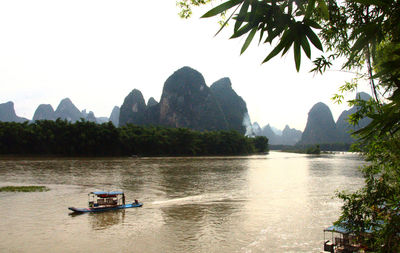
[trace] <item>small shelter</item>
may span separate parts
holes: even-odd
[[[113,191],[109,192],[101,191],[97,191],[93,192],[88,193],[89,203],[89,207],[111,207],[121,205],[125,205],[125,197],[124,192],[120,191]]]
[[[323,230],[325,231],[324,232],[324,251],[335,253],[335,252],[346,253],[356,252],[360,249],[360,245],[356,243],[356,241],[354,236],[350,231],[343,227],[339,225],[333,225]],[[327,238],[326,233],[331,233],[331,237]]]

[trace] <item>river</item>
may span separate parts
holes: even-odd
[[[365,163],[355,154],[348,153],[323,155],[319,156],[276,152],[265,155],[230,157],[136,158],[104,158],[92,159],[70,158],[0,158],[0,186],[13,185],[45,185],[51,189],[47,192],[20,193],[0,192],[0,252],[321,252],[323,248],[323,230],[339,217],[341,202],[334,197],[336,190],[355,190],[363,185],[363,179],[357,167]],[[93,214],[69,215],[68,206],[87,207],[87,193],[96,190],[124,190],[128,202],[137,199],[144,203],[144,207]]]

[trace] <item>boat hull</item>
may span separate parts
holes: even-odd
[[[131,203],[133,204],[128,204],[115,206],[111,207],[104,207],[86,208],[82,208],[68,207],[68,209],[76,213],[80,213],[95,212],[102,212],[112,210],[116,210],[130,208],[138,207],[142,207],[144,205],[141,203]]]

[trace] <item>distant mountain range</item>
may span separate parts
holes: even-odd
[[[233,90],[231,80],[226,77],[215,82],[208,88],[201,73],[189,67],[184,67],[174,72],[165,82],[159,103],[152,97],[146,103],[140,90],[134,89],[125,97],[121,107],[115,106],[112,111],[109,118],[105,117],[96,117],[92,111],[80,110],[75,106],[69,98],[62,99],[55,111],[50,104],[40,104],[34,114],[32,121],[41,120],[54,120],[58,118],[74,122],[82,119],[93,122],[102,123],[110,121],[116,126],[123,126],[127,124],[146,125],[189,128],[202,131],[219,130],[227,130],[232,129],[251,136],[267,136],[270,145],[279,145],[345,143],[351,143],[355,141],[350,135],[350,131],[358,130],[369,123],[371,119],[363,119],[357,127],[350,126],[346,119],[358,109],[354,107],[342,113],[336,123],[328,106],[322,103],[315,104],[309,112],[306,126],[303,133],[286,125],[282,132],[268,124],[262,128],[255,121],[252,125],[245,101]],[[13,102],[0,104],[0,121],[9,122],[23,122],[29,120],[16,115]],[[366,100],[371,97],[365,93],[360,93],[356,96]]]
[[[313,144],[347,143],[353,143],[355,139],[351,137],[351,133],[360,129],[366,126],[371,122],[371,118],[365,118],[360,121],[357,126],[353,126],[348,123],[349,116],[357,111],[357,107],[353,107],[349,110],[343,111],[336,122],[334,122],[331,111],[328,106],[321,102],[314,105],[309,112],[307,123],[299,144],[304,145]],[[368,100],[372,97],[363,92],[356,95],[358,99]]]
[[[170,127],[183,127],[201,131],[208,130],[226,130],[231,129],[236,130],[244,134],[246,129],[243,123],[244,115],[248,113],[245,101],[232,89],[232,85],[229,78],[223,78],[217,81],[208,87],[201,73],[189,67],[183,67],[172,74],[166,81],[164,85],[160,102],[157,102],[154,98],[150,98],[146,106],[142,93],[136,89],[127,95],[122,105],[119,120],[119,125],[123,126],[130,123],[140,125],[158,125]]]
[[[249,118],[246,103],[232,88],[231,80],[225,77],[217,81],[208,87],[201,73],[189,67],[183,67],[175,72],[165,81],[160,102],[151,97],[146,104],[141,91],[134,89],[126,96],[121,107],[114,107],[109,118],[96,118],[93,112],[80,111],[72,102],[69,98],[63,99],[55,110],[48,104],[43,104],[39,105],[34,114],[32,121],[41,120],[55,120],[58,118],[74,122],[78,121],[82,119],[89,121],[100,123],[110,121],[117,126],[123,126],[127,124],[146,125],[157,125],[171,127],[180,127],[189,128],[202,131],[207,130],[228,130],[232,129],[240,132],[244,134],[247,128],[243,125],[243,117]],[[0,121],[8,121],[23,122],[29,120],[16,116],[13,102],[9,102],[4,104],[0,104]]]
[[[87,114],[86,110],[80,111],[72,102],[69,98],[64,98],[59,104],[55,111],[50,104],[42,104],[38,106],[31,121],[42,120],[55,120],[58,118],[69,121],[74,122],[78,121],[82,119],[92,122],[101,123],[112,121],[116,125],[118,125],[119,111],[119,107],[116,106],[111,113],[110,118],[104,117],[95,117],[94,113],[91,111]],[[13,102],[9,102],[0,104],[0,121],[7,122],[21,122],[30,121],[29,119],[23,118],[16,115]]]
[[[261,128],[257,122],[253,123],[248,130],[247,134],[257,136],[266,136],[269,140],[269,144],[274,145],[294,145],[331,144],[337,143],[346,144],[352,144],[355,140],[350,134],[368,125],[372,120],[368,118],[365,118],[360,121],[357,126],[351,126],[348,122],[349,116],[357,111],[356,107],[343,111],[336,122],[334,120],[330,109],[326,104],[319,102],[313,106],[309,112],[306,126],[303,133],[299,130],[293,129],[286,125],[283,131],[281,131],[269,125],[269,124]],[[368,100],[371,98],[367,93],[361,92],[356,95],[358,99]]]
[[[301,139],[302,133],[300,130],[297,130],[286,125],[284,129],[280,130],[274,127],[270,126],[270,124],[266,125],[262,129],[256,121],[255,123],[253,123],[251,127],[252,131],[252,135],[257,136],[266,136],[269,140],[269,144],[272,145],[294,145]]]

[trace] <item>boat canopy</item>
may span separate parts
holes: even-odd
[[[343,227],[337,225],[333,225],[329,227],[325,229],[324,228],[324,232],[334,232],[343,234],[347,234],[351,232],[350,231]]]
[[[353,232],[347,229],[342,226],[338,225],[333,225],[329,227],[325,229],[324,228],[324,232],[334,232],[344,234],[348,234]],[[378,220],[374,226],[372,225],[367,229],[363,232],[368,233],[372,233],[373,231],[377,231],[381,229],[381,227],[379,227],[385,223],[381,220]]]
[[[109,197],[118,195],[122,195],[125,193],[121,191],[113,191],[109,192],[101,191],[94,191],[96,192],[92,192],[90,193],[101,197]]]

